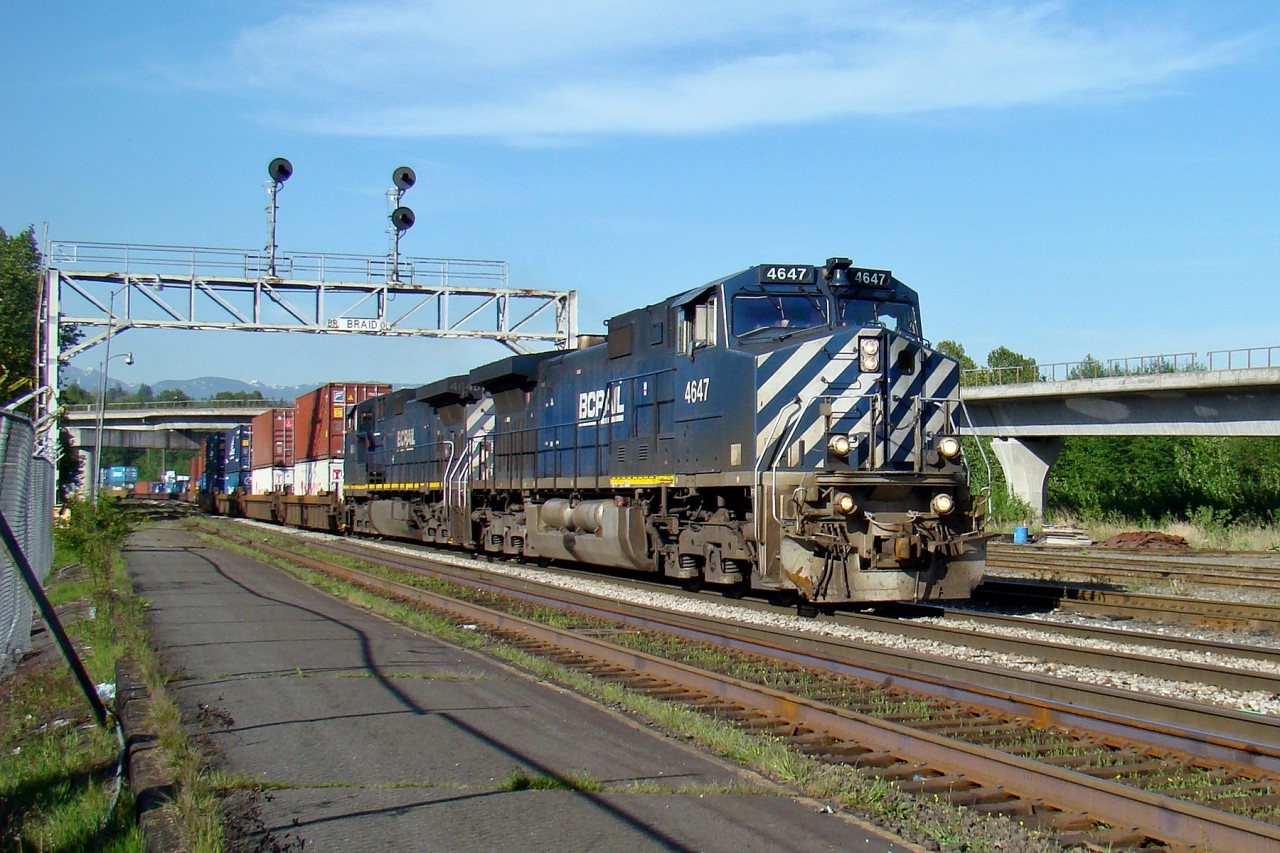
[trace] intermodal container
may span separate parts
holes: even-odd
[[[251,446],[252,434],[250,425],[233,427],[225,433],[226,449],[226,474],[237,474],[251,470]],[[233,491],[235,487],[228,487],[228,491]]]
[[[203,443],[204,469],[199,491],[218,494],[225,491],[226,438],[224,433],[213,433],[206,436]]]
[[[111,487],[122,488],[136,484],[138,479],[138,469],[133,466],[112,466],[105,469],[103,475],[103,484]]]
[[[251,472],[251,480],[250,493],[257,495],[267,494],[273,492],[281,492],[292,489],[294,472],[293,467],[274,466],[254,467]]]
[[[203,449],[191,458],[189,465],[189,473],[188,488],[194,490],[199,490],[203,488],[204,461]]]
[[[341,494],[343,478],[343,459],[328,458],[295,463],[293,475],[293,490],[296,495],[315,495],[323,493],[336,492]]]
[[[330,459],[342,459],[345,436],[345,418],[349,408],[367,399],[388,393],[391,385],[383,383],[329,383],[298,398],[296,402],[294,427],[295,435],[295,472],[299,463]]]
[[[251,468],[255,471],[262,468],[287,468],[291,470],[294,463],[294,436],[295,408],[278,408],[269,410],[255,417],[251,423]]]

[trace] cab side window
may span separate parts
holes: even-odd
[[[713,293],[698,301],[689,303],[681,307],[680,330],[680,351],[689,354],[698,349],[716,345],[718,325],[717,299]]]

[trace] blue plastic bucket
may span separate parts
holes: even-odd
[[[1016,526],[1013,530],[1013,540],[1014,544],[1026,544],[1028,541],[1028,528],[1024,526]]]

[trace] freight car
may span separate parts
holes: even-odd
[[[343,501],[326,510],[277,504],[270,513],[347,532],[457,545],[477,552],[536,560],[566,560],[661,574],[693,587],[712,583],[733,597],[754,589],[813,604],[966,598],[981,577],[983,536],[958,433],[958,365],[922,338],[917,294],[885,270],[855,268],[847,258],[831,258],[823,265],[765,264],[610,319],[607,337],[586,340],[578,350],[518,355],[418,388],[393,391],[350,407],[346,432]]]

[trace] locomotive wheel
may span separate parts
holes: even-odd
[[[745,578],[741,580],[724,587],[723,592],[724,597],[734,600],[743,598],[750,589],[750,583],[749,579]]]
[[[790,607],[797,604],[798,598],[798,591],[793,589],[780,589],[769,592],[769,600],[773,605],[781,607]]]
[[[664,552],[662,559],[662,573],[668,577],[677,578],[681,588],[691,592],[697,592],[701,590],[705,582],[705,576],[700,567],[697,568],[697,573],[692,576],[682,576],[673,568],[680,566],[681,557],[675,553]]]
[[[732,576],[733,572],[721,572],[722,567],[727,568],[737,565],[740,575],[739,579],[724,586],[722,590],[724,597],[731,599],[741,599],[750,589],[750,568],[736,560],[722,560],[719,549],[713,549],[708,560],[709,566],[714,566],[716,570],[715,574],[719,577]]]

